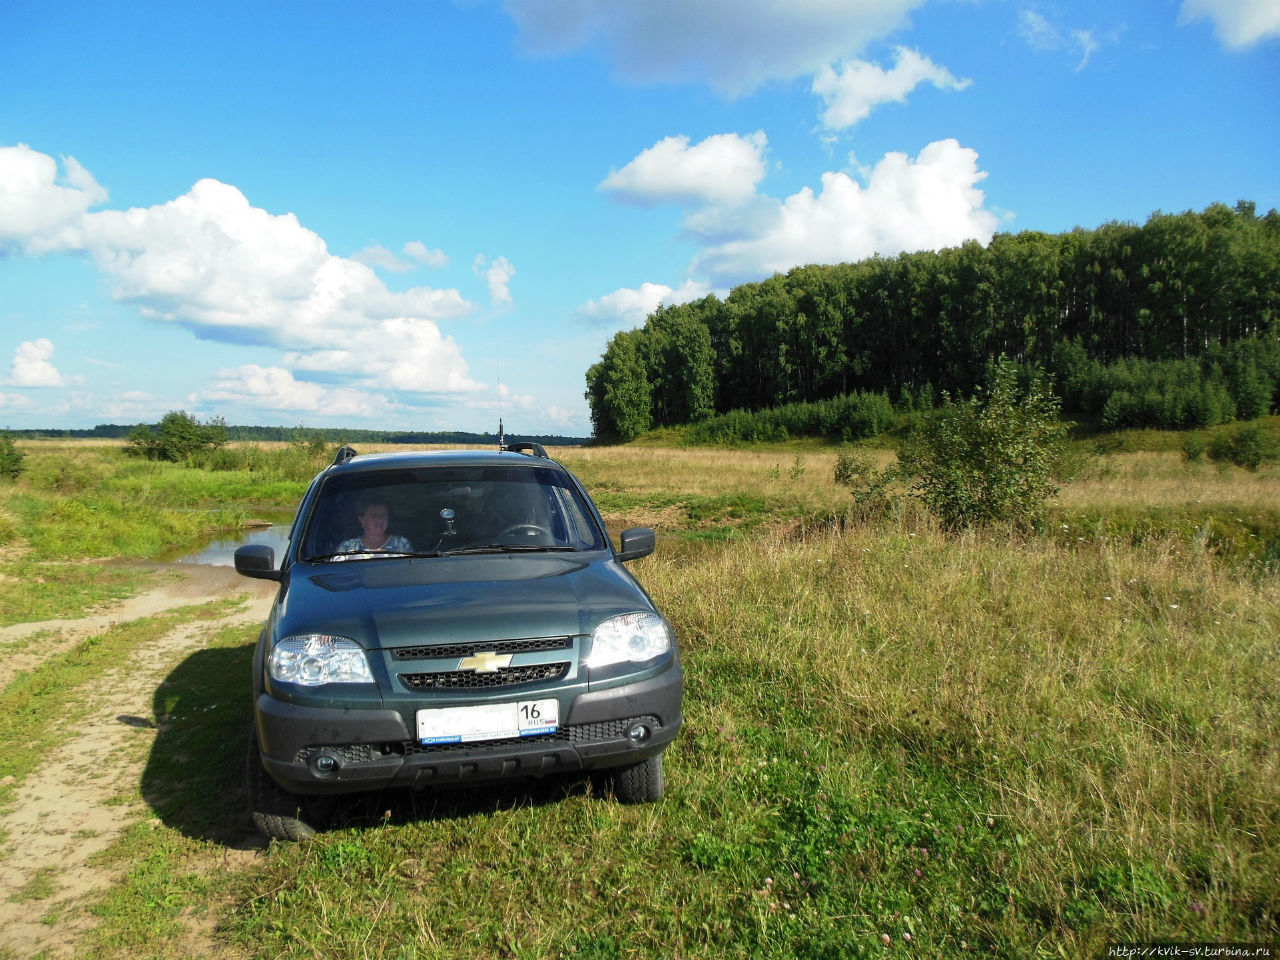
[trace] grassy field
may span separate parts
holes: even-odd
[[[75,956],[412,957],[1103,957],[1106,943],[1149,940],[1275,942],[1280,935],[1280,546],[1280,470],[1189,464],[1172,448],[1094,455],[1084,446],[1043,530],[1025,537],[998,529],[947,535],[907,502],[870,524],[855,521],[849,491],[832,481],[836,451],[812,444],[734,451],[649,446],[555,451],[595,495],[613,530],[640,523],[659,528],[659,552],[631,566],[679,632],[687,677],[686,728],[667,756],[668,796],[654,807],[621,807],[574,780],[463,794],[379,796],[345,806],[338,827],[307,844],[251,849],[242,780],[252,626],[210,628],[199,650],[171,664],[151,695],[155,732],[137,778],[118,787],[118,801],[139,811],[94,861],[120,879],[87,899],[99,922],[74,944]],[[149,575],[109,558],[154,556],[173,543],[295,501],[303,482],[231,471],[214,473],[125,460],[116,448],[33,444],[25,478],[0,488],[0,623],[46,620],[146,588]],[[41,743],[67,730],[108,651],[166,627],[159,621],[109,633],[17,677],[0,692],[7,741]],[[4,800],[32,772],[31,758],[6,767]],[[24,894],[37,912],[57,878],[41,874]]]

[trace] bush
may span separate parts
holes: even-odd
[[[1066,425],[1059,418],[1059,404],[1041,375],[1035,374],[1024,392],[1019,388],[1017,366],[1003,357],[990,373],[984,397],[956,402],[945,396],[943,408],[907,439],[899,456],[900,471],[929,509],[951,528],[993,522],[1006,522],[1027,529],[1041,518],[1045,501],[1057,491],[1053,481],[1065,448]]]
[[[10,434],[6,433],[0,437],[0,478],[14,480],[24,471],[24,464],[25,454],[17,449]]]
[[[203,423],[184,411],[170,411],[154,429],[140,425],[130,433],[129,442],[132,448],[131,452],[142,454],[152,459],[189,463],[201,452],[220,448],[228,441],[225,421],[219,417]]]
[[[1231,433],[1220,433],[1209,443],[1207,451],[1209,458],[1216,462],[1228,462],[1255,471],[1263,462],[1277,459],[1276,444],[1272,438],[1264,435],[1261,429],[1256,425],[1249,425]]]

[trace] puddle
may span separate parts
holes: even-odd
[[[169,558],[169,562],[229,567],[234,565],[233,554],[238,547],[248,544],[264,544],[273,548],[277,565],[287,544],[291,523],[287,522],[267,526],[250,528],[232,538],[219,539],[210,541],[196,551]]]

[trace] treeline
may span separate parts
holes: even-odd
[[[479,447],[496,446],[499,440],[496,434],[455,431],[385,431],[365,429],[223,425],[226,441],[289,442],[317,437],[328,443],[364,443],[413,445],[436,444],[474,445]],[[52,438],[94,438],[125,439],[135,435],[139,428],[150,428],[150,424],[101,424],[89,429],[19,429],[7,431],[14,436],[29,439]],[[542,435],[509,434],[506,438],[509,443],[517,440],[537,442],[545,446],[573,446],[588,443],[588,438]]]
[[[966,395],[981,383],[992,360],[1001,356],[1050,374],[1063,398],[1065,413],[1107,426],[1196,426],[1257,415],[1275,407],[1280,379],[1280,213],[1257,215],[1253,204],[1242,201],[1232,208],[1217,203],[1199,213],[1155,214],[1143,225],[1111,222],[1091,231],[998,233],[991,242],[828,266],[805,266],[733,289],[728,296],[657,309],[640,329],[618,333],[585,378],[596,437],[625,441],[655,427],[702,423],[718,416],[879,394],[898,408],[927,405],[943,391]]]

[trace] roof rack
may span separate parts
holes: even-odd
[[[548,459],[548,455],[541,444],[534,442],[519,442],[510,444],[504,444],[500,447],[503,451],[524,453],[528,455],[539,457],[544,459]]]
[[[340,465],[346,463],[357,455],[357,451],[351,445],[344,445],[337,450],[333,463],[335,465]]]

